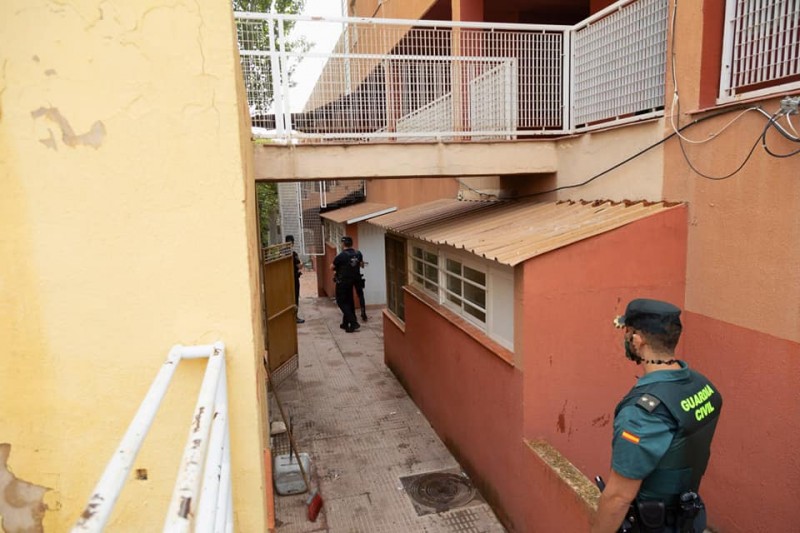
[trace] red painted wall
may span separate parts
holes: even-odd
[[[528,453],[521,438],[522,402],[520,373],[411,294],[405,292],[406,331],[405,335],[390,319],[384,318],[385,360],[448,447],[504,523],[513,531],[526,531],[521,520],[525,507],[523,465]]]
[[[678,207],[544,255],[524,264],[523,279],[524,353],[524,436],[530,439],[543,438],[557,449],[587,476],[602,475],[607,478],[610,461],[613,413],[616,404],[633,385],[641,369],[624,357],[621,332],[612,326],[613,317],[622,313],[628,301],[638,297],[650,297],[668,300],[679,306],[683,306],[686,240],[687,230],[685,207]]]
[[[587,530],[589,514],[585,504],[523,442],[544,438],[587,475],[607,474],[610,457],[611,423],[615,404],[633,384],[637,368],[623,357],[620,332],[612,327],[612,320],[629,299],[640,296],[661,297],[683,305],[686,238],[686,209],[680,207],[525,262],[516,310],[524,353],[516,357],[524,362],[524,372],[506,363],[410,292],[405,293],[406,320],[404,333],[388,318],[384,320],[386,362],[510,530],[522,532]]]
[[[333,281],[333,273],[331,265],[336,255],[336,249],[326,243],[325,246],[325,254],[316,260],[316,270],[318,290],[319,296],[335,297],[335,285]]]
[[[797,502],[800,491],[800,460],[796,448],[800,436],[800,344],[688,312],[684,318],[684,346],[688,359],[701,371],[707,373],[724,396],[724,405],[712,450],[712,459],[701,489],[710,509],[710,524],[725,532],[755,532],[796,531],[800,522],[800,507]]]

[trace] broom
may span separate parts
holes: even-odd
[[[285,414],[277,392],[277,389],[271,379],[270,373],[267,371],[267,377],[286,428],[290,444],[290,456],[293,451],[298,460],[298,463],[306,488],[310,491],[305,503],[307,507],[307,517],[309,521],[315,522],[323,505],[322,497],[317,489],[311,489],[309,478],[303,466],[298,449],[293,437],[291,426],[288,421]]]

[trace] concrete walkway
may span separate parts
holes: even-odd
[[[417,474],[440,471],[462,475],[457,463],[384,363],[382,317],[380,309],[369,310],[369,319],[356,333],[346,333],[338,327],[342,316],[334,302],[326,298],[304,298],[300,302],[301,314],[307,322],[298,325],[299,347],[299,369],[278,386],[278,394],[293,424],[295,438],[302,453],[309,453],[312,460],[312,486],[319,487],[325,505],[316,522],[309,522],[306,517],[305,495],[275,496],[276,530],[283,533],[321,531],[339,533],[479,532],[501,532],[505,531],[479,494],[463,506],[442,512],[414,503],[400,478]],[[273,437],[273,454],[289,453],[288,439],[284,434]],[[281,419],[273,396],[270,410],[273,421]]]

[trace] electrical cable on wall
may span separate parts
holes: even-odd
[[[767,145],[766,135],[770,127],[774,127],[783,136],[792,142],[796,143],[800,143],[800,138],[791,135],[780,127],[777,123],[775,116],[769,118],[770,120],[760,136],[761,143],[763,148],[770,156],[778,158],[788,158],[800,154],[800,148],[786,154],[778,154],[773,152]],[[782,114],[788,117],[788,113],[782,112],[784,113],[776,113],[778,116]]]

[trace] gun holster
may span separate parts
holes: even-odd
[[[651,500],[649,501],[636,501],[636,508],[639,520],[639,530],[643,533],[663,533],[666,523],[666,508],[664,502],[659,500]]]

